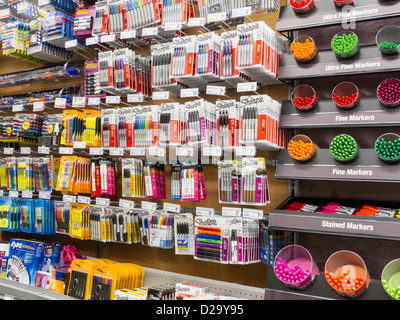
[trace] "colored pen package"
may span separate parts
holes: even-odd
[[[158,118],[159,110],[158,106],[141,106],[133,108],[132,107],[132,111],[134,119],[134,130],[133,135],[134,147],[157,147],[159,144],[159,138],[158,140],[159,132],[159,123]]]
[[[204,82],[219,80],[220,76],[220,47],[219,49],[220,42],[219,37],[216,33],[212,32],[208,32],[197,36],[196,43],[196,65],[195,74],[201,77]]]
[[[108,1],[97,1],[95,4],[94,20],[93,23],[92,35],[104,35],[108,33],[109,29],[109,18],[108,20],[109,14],[109,8],[107,2]]]
[[[45,249],[45,242],[20,239],[10,239],[10,249],[7,269],[6,278],[10,280],[22,283],[28,285],[34,285],[35,276],[40,267],[43,262],[43,256]]]

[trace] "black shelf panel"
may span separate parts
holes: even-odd
[[[306,111],[302,111],[293,106],[292,102],[288,100],[282,102],[281,114],[279,124],[280,128],[285,129],[310,128],[326,128],[349,127],[380,127],[387,126],[396,127],[400,125],[400,108],[389,109],[380,104],[376,96],[369,97],[362,97],[355,108],[348,110],[341,109],[336,106],[332,99],[320,99],[317,104],[312,110]]]
[[[299,15],[295,13],[289,4],[281,8],[280,16],[276,26],[277,31],[281,32],[285,32],[322,26],[342,24],[343,20],[346,21],[352,19],[356,22],[361,21],[379,19],[398,16],[400,15],[400,2],[396,0],[389,0],[385,1],[379,0],[356,0],[353,11],[350,17],[343,14],[342,9],[335,6],[333,2],[324,0],[320,1],[317,0],[314,8],[309,12],[305,14]]]
[[[329,149],[317,149],[314,155],[310,160],[303,162],[297,161],[290,157],[286,149],[279,151],[275,177],[279,179],[320,180],[347,181],[372,182],[389,182],[396,183],[400,181],[400,166],[398,162],[390,164],[383,161],[377,156],[374,149],[360,149],[356,158],[349,162],[340,162],[334,159],[331,154]]]
[[[312,283],[306,288],[299,290],[292,289],[287,287],[276,277],[275,273],[272,271],[268,273],[265,294],[265,300],[390,300],[379,280],[372,279],[367,290],[357,297],[353,298],[348,298],[340,296],[331,288],[320,270],[320,275],[316,275]]]
[[[284,53],[279,71],[278,80],[283,81],[300,79],[313,78],[359,74],[368,74],[400,71],[400,55],[382,55],[377,45],[361,47],[359,52],[353,57],[349,59],[343,59],[337,58],[334,52],[330,50],[319,51],[314,59],[307,63],[301,63],[297,62],[291,53]]]
[[[303,212],[299,212],[275,209],[271,211],[269,217],[269,228],[274,229],[287,231],[344,236],[378,239],[391,240],[399,241],[400,237],[400,219],[396,218],[358,216],[354,215]]]

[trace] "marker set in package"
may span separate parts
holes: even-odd
[[[245,204],[252,205],[264,205],[270,202],[270,198],[268,184],[268,179],[266,171],[265,160],[262,158],[243,158],[242,163],[235,160],[224,160],[218,162],[218,177],[219,203]]]
[[[171,198],[174,200],[189,201],[193,201],[198,202],[203,200],[207,200],[207,194],[203,169],[201,163],[196,163],[187,162],[180,164],[175,164],[171,166]]]
[[[245,264],[256,263],[260,261],[259,242],[259,225],[258,220],[239,217],[205,216],[196,216],[195,223],[195,230],[194,239],[195,243],[194,252],[194,258],[204,260],[228,264]]]

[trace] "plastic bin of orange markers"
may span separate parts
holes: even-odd
[[[288,151],[290,156],[294,159],[298,161],[306,161],[312,158],[315,153],[315,150],[317,147],[308,136],[300,134],[301,135],[297,135],[290,140],[288,147]]]
[[[316,45],[314,41],[311,37],[307,36],[302,36],[297,38],[293,41],[291,45],[290,50],[293,56],[298,62],[302,62],[303,63],[308,62],[314,59],[318,51]]]

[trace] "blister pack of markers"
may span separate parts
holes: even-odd
[[[221,72],[220,67],[220,38],[217,34],[213,32],[208,32],[197,36],[196,43],[196,65],[195,74],[201,78],[201,80],[205,82],[205,84],[211,81],[219,80]]]
[[[154,247],[163,248],[172,248],[174,245],[174,215],[167,213],[163,213],[153,210],[145,210],[148,212],[142,212],[139,216],[139,226],[141,229],[142,244]]]
[[[229,149],[239,145],[239,125],[240,123],[238,103],[236,100],[216,100],[216,114],[217,128],[218,138],[217,142],[220,147],[224,149]]]
[[[181,118],[182,114],[183,105],[178,103],[163,103],[159,108],[159,146],[174,146],[182,144],[182,125],[183,119]]]
[[[174,228],[175,236],[174,234],[175,244],[175,254],[184,255],[194,255],[194,223],[193,214],[189,213],[174,214]]]

